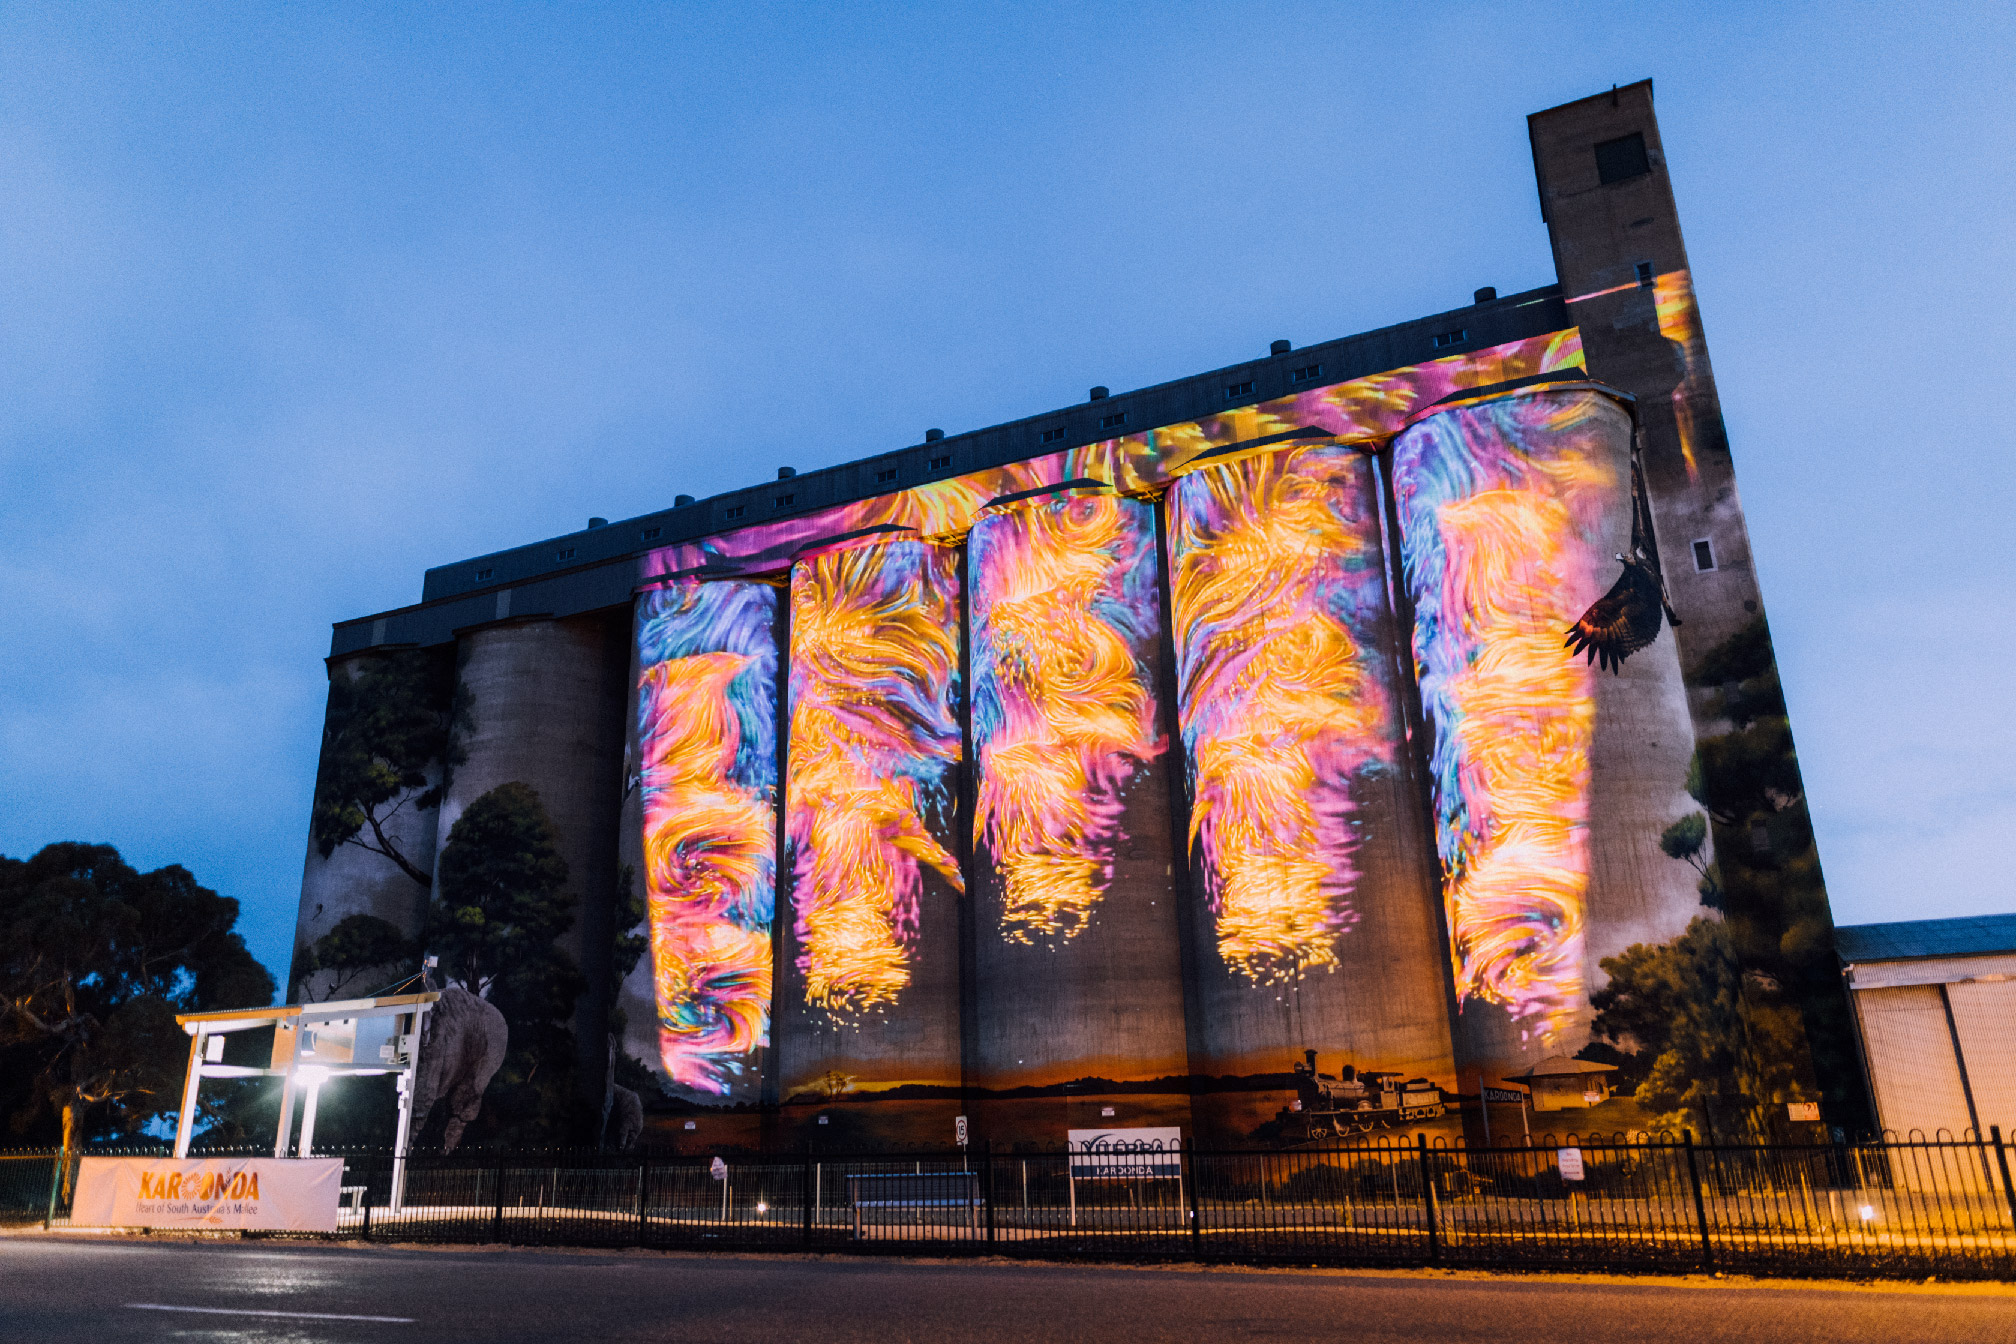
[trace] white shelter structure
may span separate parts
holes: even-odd
[[[282,1091],[274,1157],[288,1158],[297,1089],[306,1091],[296,1157],[311,1157],[320,1087],[336,1077],[397,1075],[398,1115],[394,1148],[393,1201],[399,1203],[411,1126],[420,1043],[427,1014],[439,999],[439,993],[429,992],[371,998],[177,1015],[177,1021],[192,1039],[174,1147],[177,1160],[188,1156],[200,1084],[204,1078],[281,1077]],[[275,1030],[270,1058],[266,1068],[222,1063],[226,1034],[271,1026]]]

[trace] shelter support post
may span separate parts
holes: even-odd
[[[396,1214],[403,1210],[407,1158],[411,1135],[414,1094],[417,1084],[418,1059],[427,1009],[422,1005],[411,1016],[410,1048],[404,1051],[404,1064],[397,1076],[397,1119],[393,1155],[393,1169],[390,1196],[390,1210]]]
[[[197,1098],[207,1044],[207,1034],[199,1027],[191,1029],[191,1047],[179,1113],[173,1155],[178,1160],[186,1158],[191,1142]]]
[[[274,1153],[275,1159],[288,1157],[289,1142],[292,1136],[295,1095],[295,1067],[290,1058],[282,1077],[282,1087],[279,1118]]]
[[[306,1092],[297,1155],[304,1159],[311,1157],[314,1133],[319,1104],[319,1095],[325,1079],[312,1076],[306,1083]]]

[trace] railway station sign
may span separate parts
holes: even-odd
[[[1067,1131],[1070,1173],[1074,1179],[1144,1179],[1181,1177],[1181,1129],[1174,1126]]]

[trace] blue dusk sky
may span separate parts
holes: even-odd
[[[62,838],[110,842],[141,867],[177,862],[244,905],[243,927],[260,958],[284,973],[300,880],[332,622],[417,601],[423,568],[743,485],[1079,401],[1095,382],[1122,390],[1463,305],[1480,284],[1507,292],[1553,282],[1523,120],[1528,112],[1651,76],[1837,918],[1844,923],[2014,910],[2016,445],[2011,443],[2016,6],[1154,4],[680,5],[0,5],[0,853],[21,857]]]

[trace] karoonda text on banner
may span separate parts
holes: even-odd
[[[209,1158],[192,1160],[87,1157],[82,1160],[72,1215],[72,1225],[335,1232],[343,1168],[342,1159]]]

